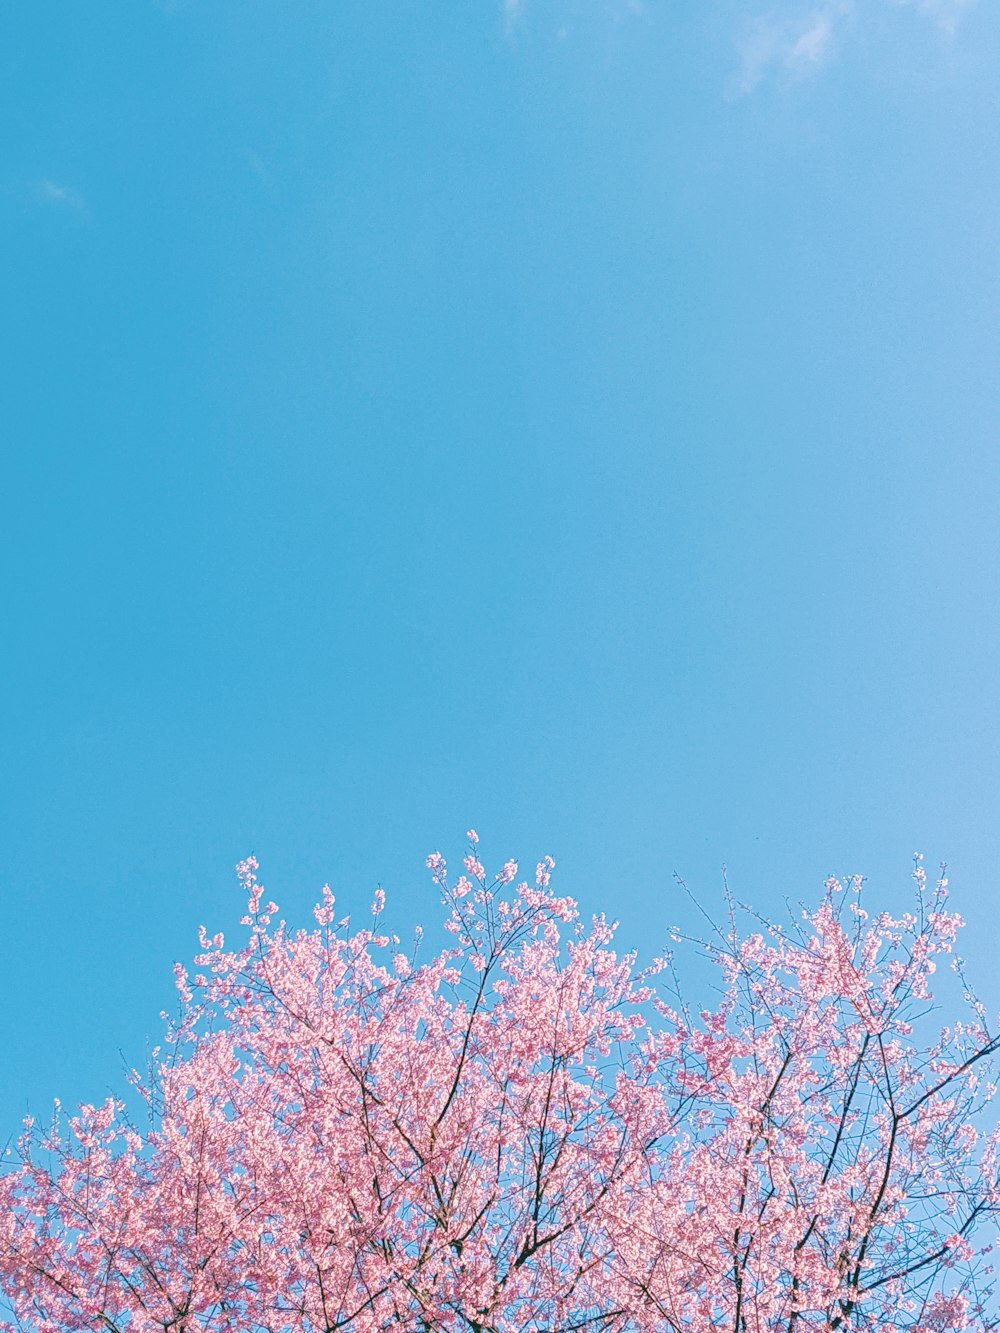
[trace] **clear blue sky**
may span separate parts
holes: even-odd
[[[969,918],[971,971],[993,1003],[1000,834],[998,358],[1000,354],[1000,10],[992,3],[695,3],[541,0],[392,4],[279,0],[18,0],[0,14],[4,148],[0,170],[3,283],[2,854],[4,1021],[0,1030],[0,1125],[12,1129],[25,1108],[102,1097],[160,1032],[158,1011],[173,1000],[171,963],[195,952],[197,923],[231,928],[241,910],[232,864],[254,850],[269,890],[302,923],[324,880],[356,911],[381,881],[399,925],[436,916],[424,854],[458,854],[473,823],[490,862],[555,854],[561,890],[623,919],[622,941],[654,944],[677,915],[673,871],[716,902],[722,862],[737,892],[776,912],[784,896],[814,898],[828,873],[864,872],[885,907],[903,904],[913,850],[950,862],[955,902]]]

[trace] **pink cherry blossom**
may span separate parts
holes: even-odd
[[[182,1011],[146,1076],[131,1076],[149,1114],[137,1124],[117,1098],[39,1128],[28,1120],[0,1184],[0,1330],[45,1333],[322,1333],[408,1329],[426,1333],[583,1333],[715,1333],[982,1330],[992,1327],[988,1251],[1000,1205],[1000,1137],[989,1114],[997,1040],[975,1001],[943,1033],[927,1029],[927,1006],[935,959],[953,950],[960,922],[918,866],[916,911],[898,918],[859,909],[860,884],[832,881],[798,933],[750,917],[698,945],[719,965],[719,1002],[696,1015],[683,1004],[671,958],[646,963],[615,949],[615,927],[599,915],[586,928],[572,900],[551,893],[552,858],[539,862],[535,886],[512,886],[517,864],[509,860],[489,892],[479,861],[450,889],[443,856],[426,861],[444,899],[449,945],[426,961],[393,936],[333,923],[333,894],[325,887],[311,932],[272,924],[252,857],[238,867],[247,902],[245,941],[235,947],[203,930],[193,993],[185,967],[175,970]]]

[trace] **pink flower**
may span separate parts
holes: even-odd
[[[615,948],[616,924],[597,913],[587,925],[573,900],[550,892],[551,856],[538,862],[536,884],[494,894],[474,850],[450,894],[440,852],[427,859],[443,890],[446,943],[418,970],[393,935],[333,922],[333,894],[325,886],[313,928],[295,930],[263,913],[253,858],[239,868],[251,910],[235,947],[201,930],[195,1006],[184,966],[174,968],[181,1003],[146,1077],[129,1077],[151,1116],[128,1117],[114,1098],[38,1131],[29,1119],[0,1171],[0,1330],[105,1328],[226,1333],[273,1329],[522,1328],[788,1332],[800,1299],[799,1333],[837,1327],[950,1333],[981,1328],[985,1315],[967,1299],[988,1262],[972,1223],[996,1206],[1000,1131],[987,1123],[986,1103],[996,1092],[990,1037],[976,1007],[926,1041],[933,962],[952,947],[961,922],[924,886],[924,908],[897,918],[859,910],[835,880],[798,933],[761,923],[752,913],[693,947],[718,965],[717,985],[690,1008],[669,957],[643,961]],[[508,860],[496,880],[511,885],[518,868]],[[371,911],[379,918],[386,896],[377,888]]]

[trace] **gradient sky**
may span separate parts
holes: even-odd
[[[612,3],[606,0],[374,4],[357,0],[15,0],[0,12],[3,376],[2,856],[4,1022],[0,1027],[0,1125],[9,1133],[26,1109],[101,1098],[159,1036],[175,960],[192,956],[197,924],[230,929],[242,910],[232,864],[255,851],[268,889],[298,923],[328,880],[346,911],[364,909],[380,881],[400,930],[437,912],[423,857],[435,847],[456,858],[474,824],[488,863],[555,855],[559,890],[622,919],[622,942],[652,947],[679,916],[675,870],[712,906],[724,861],[736,893],[778,913],[785,897],[815,899],[827,874],[865,873],[879,905],[902,907],[914,850],[950,864],[954,903],[969,919],[969,969],[994,1007],[1000,841],[998,354],[1000,350],[1000,7],[987,3]]]

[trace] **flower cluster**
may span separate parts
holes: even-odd
[[[147,1078],[133,1077],[150,1109],[150,1128],[140,1135],[114,1098],[40,1131],[27,1124],[11,1169],[0,1180],[0,1285],[8,1310],[0,1329],[55,1333],[98,1328],[114,1333],[329,1333],[333,1330],[512,1333],[540,1330],[778,1333],[987,1329],[989,1288],[979,1236],[998,1205],[998,1136],[984,1113],[994,1088],[986,1070],[998,1048],[979,1007],[924,1046],[915,1038],[937,958],[951,952],[960,922],[918,869],[916,910],[899,919],[862,910],[859,885],[833,882],[797,934],[772,927],[723,931],[706,947],[722,968],[720,1003],[696,1016],[679,1001],[666,957],[639,970],[635,955],[614,950],[615,926],[599,916],[586,928],[573,901],[552,893],[553,859],[544,857],[530,886],[509,858],[491,878],[472,829],[463,873],[453,884],[440,852],[426,861],[444,901],[451,944],[426,962],[381,926],[386,894],[376,890],[369,929],[334,921],[334,895],[324,887],[313,931],[289,930],[264,895],[253,859],[240,864],[248,936],[237,948],[203,931],[193,986],[184,967],[175,976],[184,1013]]]

